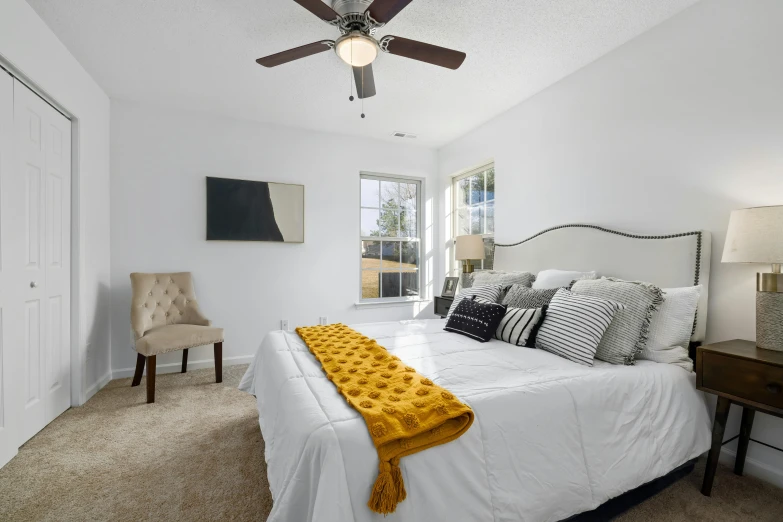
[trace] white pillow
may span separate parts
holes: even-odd
[[[662,289],[664,300],[651,319],[646,347],[636,357],[663,363],[675,364],[689,371],[693,370],[693,364],[688,354],[688,348],[692,333],[702,286]]]
[[[537,275],[532,287],[534,289],[547,289],[564,287],[568,287],[574,280],[589,279],[597,279],[597,275],[595,271],[586,272],[574,271],[568,271],[553,269],[540,271]]]

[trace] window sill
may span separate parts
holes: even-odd
[[[413,305],[419,303],[429,303],[433,301],[429,299],[412,299],[408,300],[372,301],[360,302],[356,302],[354,306],[358,309],[385,308],[388,307],[399,307]]]

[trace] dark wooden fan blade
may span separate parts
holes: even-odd
[[[265,57],[256,60],[259,64],[269,68],[273,67],[322,52],[326,51],[332,48],[334,42],[329,40],[324,40],[295,48]]]
[[[321,0],[293,0],[297,3],[326,22],[330,22],[339,19],[339,15]]]
[[[405,57],[451,69],[458,69],[462,64],[466,57],[465,53],[417,41],[395,36],[386,36],[382,41],[386,46],[386,50],[391,54]]]
[[[375,21],[386,24],[397,15],[402,10],[414,0],[375,0],[366,10]]]
[[[357,95],[360,99],[372,97],[376,95],[376,90],[372,65],[372,63],[364,67],[353,67],[354,76],[357,89]]]

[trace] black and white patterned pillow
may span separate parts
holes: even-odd
[[[618,312],[597,347],[596,358],[610,363],[632,365],[636,356],[646,345],[652,315],[663,301],[663,295],[659,287],[648,283],[603,277],[597,280],[580,280],[575,282],[571,289],[571,293],[605,299],[624,304],[624,309]]]
[[[484,302],[475,297],[468,299],[462,299],[448,320],[443,330],[464,335],[485,343],[490,340],[496,331],[499,323],[505,315],[507,307],[501,304]]]
[[[565,289],[558,289],[548,307],[546,316],[537,334],[535,347],[548,351],[571,361],[592,367],[598,345],[616,313],[625,308],[623,304],[595,297],[575,294]]]
[[[452,313],[454,312],[461,301],[466,298],[471,299],[475,297],[480,301],[490,303],[499,303],[503,287],[499,285],[483,285],[464,289],[463,288],[460,292],[454,299],[447,314],[447,319],[451,317]]]
[[[506,304],[510,307],[526,309],[541,308],[549,303],[559,288],[547,289],[532,289],[524,285],[514,284],[508,291],[502,301],[502,304]]]
[[[545,317],[547,306],[543,306],[545,307],[532,309],[508,308],[505,315],[501,320],[495,333],[495,338],[518,346],[534,346],[535,338],[537,331]]]

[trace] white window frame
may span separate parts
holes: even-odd
[[[383,304],[417,302],[424,299],[423,248],[422,227],[423,209],[422,205],[425,182],[423,178],[361,171],[359,178],[359,224],[360,228],[359,249],[359,304],[370,304],[374,303]],[[417,270],[419,287],[419,296],[382,297],[376,298],[364,298],[362,294],[362,278],[363,272],[376,270],[364,270],[362,266],[362,245],[363,241],[393,242],[416,241],[418,245],[418,266]],[[379,199],[379,207],[363,207],[361,203],[361,183],[362,179],[369,179],[382,181],[411,183],[417,185],[416,202],[416,237],[399,237],[365,236],[361,235],[361,218],[363,209],[370,209],[381,208]],[[381,269],[377,271],[379,274],[384,272],[381,265]],[[402,266],[398,272],[402,273]],[[382,285],[378,290],[382,291]]]
[[[458,193],[459,195],[458,183],[462,180],[490,169],[495,170],[495,182],[497,182],[497,173],[494,160],[476,167],[470,169],[452,177],[451,189],[452,197],[452,219],[453,243],[456,244],[456,238],[458,234],[459,216],[459,212],[460,208],[466,208],[458,206]],[[455,249],[452,247],[450,256],[451,268],[450,272],[453,275],[459,276],[462,271],[462,262],[455,259]],[[491,233],[477,234],[484,238],[494,238],[495,234],[494,231]],[[480,270],[484,269],[484,260],[481,260],[481,265],[475,268]],[[494,195],[498,192],[495,190],[492,200],[493,204],[497,199]],[[484,191],[486,195],[486,176],[484,182]],[[487,200],[482,203],[486,206]]]

